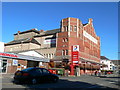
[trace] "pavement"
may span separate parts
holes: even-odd
[[[10,78],[13,78],[14,74],[11,74],[1,73],[0,78],[8,78],[6,77]]]

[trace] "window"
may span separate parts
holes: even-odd
[[[65,55],[65,50],[62,50],[62,55]]]
[[[43,73],[45,74],[49,74],[49,71],[45,69],[43,69]]]
[[[51,54],[49,54],[49,58],[51,58]]]
[[[48,58],[48,54],[46,54],[47,59]]]
[[[66,26],[63,26],[63,30],[66,31]]]
[[[41,69],[36,69],[36,72],[41,73],[42,73]]]
[[[67,39],[66,37],[65,42],[68,42],[68,38]]]
[[[65,42],[65,38],[63,38],[63,42]]]
[[[66,31],[68,31],[68,26],[63,26],[64,33]]]
[[[72,31],[72,26],[70,26],[70,31]]]
[[[77,26],[74,26],[74,30],[76,33],[77,29]]]
[[[68,26],[66,26],[66,31],[68,31]]]
[[[53,52],[51,55],[51,58],[55,57],[54,56]]]
[[[66,50],[66,55],[68,55],[68,50]]]

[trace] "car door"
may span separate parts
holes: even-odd
[[[46,69],[42,69],[43,73],[43,78],[45,82],[46,80],[46,82],[51,80],[51,73]]]
[[[41,80],[42,78],[42,70],[38,68],[37,68],[33,70],[32,73],[33,78],[35,78],[39,81],[43,81]]]

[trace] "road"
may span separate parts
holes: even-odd
[[[14,84],[13,81],[13,75],[9,75],[7,76],[8,75],[1,77],[2,79],[2,86],[3,90],[5,89],[3,88],[106,88],[114,90],[112,89],[118,89],[119,80],[120,78],[116,77],[99,77],[86,75],[82,75],[79,77],[60,77],[60,78],[59,82],[55,83],[42,83],[34,85],[26,84],[21,84],[17,85],[19,84]]]

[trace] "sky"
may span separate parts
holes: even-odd
[[[63,19],[68,17],[79,18],[83,24],[88,23],[88,19],[91,18],[93,19],[93,24],[95,31],[98,36],[100,36],[101,44],[101,56],[105,56],[110,59],[113,60],[118,59],[118,15],[118,3],[116,2],[3,2],[2,5],[2,42],[6,42],[5,43],[12,41],[14,39],[14,35],[12,35],[18,32],[16,31],[24,31],[29,30],[33,28],[37,28],[39,30],[43,29],[44,30],[50,30],[60,28],[60,21]]]

